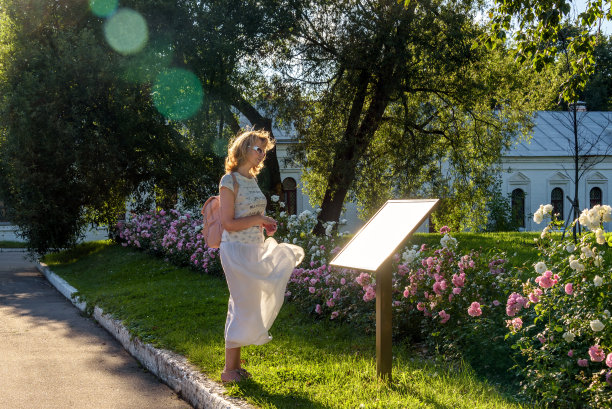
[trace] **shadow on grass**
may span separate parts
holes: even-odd
[[[229,393],[236,397],[258,397],[252,401],[256,405],[263,405],[268,406],[272,401],[276,407],[283,408],[296,408],[329,409],[334,407],[317,402],[314,402],[306,395],[296,390],[294,390],[289,393],[276,393],[255,380],[249,379],[236,384],[232,385],[226,387]]]

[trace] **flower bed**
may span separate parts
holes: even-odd
[[[448,228],[442,227],[440,245],[407,247],[394,256],[393,282],[394,336],[415,335],[442,353],[464,354],[470,351],[483,360],[489,359],[489,371],[505,371],[516,362],[515,370],[521,374],[524,395],[557,407],[600,407],[612,404],[612,323],[610,319],[612,278],[609,267],[605,267],[602,255],[607,247],[602,223],[610,220],[612,208],[600,206],[584,212],[577,222],[589,229],[576,245],[568,238],[562,243],[548,234],[560,225],[553,219],[536,242],[542,258],[533,268],[507,270],[507,256],[496,252],[470,251],[461,254]],[[367,331],[374,331],[375,295],[376,283],[372,274],[348,269],[332,268],[328,264],[344,239],[332,222],[326,225],[326,235],[317,238],[310,233],[316,222],[317,211],[287,216],[280,202],[272,215],[278,222],[277,240],[296,244],[306,249],[305,261],[294,270],[287,289],[286,298],[320,319],[345,321]],[[177,264],[188,265],[201,272],[222,275],[217,249],[203,247],[199,218],[173,210],[134,216],[117,227],[124,246],[134,246],[159,255]],[[534,216],[536,223],[551,213],[552,205],[541,206]]]

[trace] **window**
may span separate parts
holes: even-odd
[[[283,180],[283,196],[282,200],[286,206],[286,210],[288,214],[297,214],[297,184],[294,178],[288,177]]]
[[[601,205],[602,203],[602,192],[601,188],[597,187],[593,187],[590,191],[590,208],[591,208],[596,205]]]
[[[511,198],[512,218],[513,224],[519,227],[525,227],[525,194],[523,190],[519,188],[512,190]]]
[[[552,190],[551,195],[551,203],[553,207],[553,214],[558,214],[558,220],[564,220],[563,205],[563,190],[557,187]]]

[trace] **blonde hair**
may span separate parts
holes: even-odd
[[[229,142],[228,154],[225,160],[225,168],[226,174],[237,171],[239,166],[245,162],[250,146],[254,146],[257,141],[260,141],[265,143],[264,151],[266,152],[273,148],[275,144],[267,131],[259,130],[260,131],[248,130],[239,134]],[[264,166],[264,160],[259,165],[253,168],[249,169],[249,174],[254,177],[258,175]]]

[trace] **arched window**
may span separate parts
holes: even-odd
[[[297,214],[297,184],[294,178],[288,177],[283,180],[283,196],[282,200],[283,200],[286,206],[286,210],[288,214]]]
[[[551,203],[553,207],[553,214],[558,214],[558,220],[564,220],[563,205],[563,190],[558,187],[552,190],[551,195]]]
[[[601,205],[602,203],[602,192],[601,188],[597,187],[593,187],[590,191],[590,206],[591,208],[596,205]]]
[[[525,194],[523,190],[519,188],[512,190],[511,198],[512,218],[513,224],[519,227],[525,227]]]

